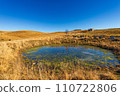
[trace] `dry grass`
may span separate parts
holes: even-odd
[[[110,35],[115,36],[120,36],[120,28],[115,28],[111,29],[102,29],[93,31],[83,30],[70,31],[69,34],[74,34],[87,35],[91,36],[94,35],[101,35],[112,36]]]
[[[45,80],[52,79],[56,80],[60,79],[71,80],[78,80],[76,79],[85,80],[97,80],[102,79],[100,80],[107,79],[108,79],[112,80],[117,79],[115,74],[114,76],[114,71],[107,71],[107,72],[103,70],[102,71],[98,70],[87,70],[84,68],[79,67],[79,69],[75,68],[73,68],[70,70],[64,69],[66,70],[62,70],[62,73],[59,73],[57,77],[55,71],[49,70],[45,70],[47,69],[41,70],[39,69],[37,73],[35,73],[34,68],[30,69],[26,67],[23,61],[21,54],[21,50],[23,50],[37,46],[51,44],[71,43],[74,44],[82,44],[91,45],[95,46],[112,50],[118,57],[116,58],[120,59],[120,41],[110,41],[106,39],[102,40],[97,39],[93,39],[90,37],[80,38],[76,38],[72,37],[72,33],[73,35],[75,34],[78,36],[82,34],[87,35],[91,35],[89,36],[96,35],[103,35],[107,34],[108,36],[111,35],[120,36],[120,29],[109,29],[105,30],[97,30],[92,32],[80,33],[84,30],[77,32],[79,31],[74,31],[67,33],[71,36],[67,37],[66,36],[65,37],[66,33],[42,33],[30,31],[17,31],[13,32],[9,31],[8,32],[0,31],[0,74],[0,79],[10,80],[27,79],[36,79]]]
[[[0,31],[0,41],[6,41],[17,40],[30,39],[42,38],[46,37],[45,38],[47,37],[56,36],[57,33],[59,33],[59,35],[65,35],[65,33],[63,32],[58,32],[50,33],[46,33],[34,31],[29,31],[26,30],[22,31]]]

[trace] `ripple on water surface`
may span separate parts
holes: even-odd
[[[55,62],[57,63],[61,62],[65,61],[63,62],[68,62],[76,60],[80,62],[84,62],[89,64],[101,66],[110,65],[116,66],[114,65],[119,64],[119,62],[112,52],[108,50],[103,49],[91,46],[80,45],[78,46],[69,45],[65,46],[61,45],[62,46],[58,45],[60,46],[54,45],[56,46],[50,46],[38,47],[33,49],[33,48],[28,50],[23,53],[24,57],[25,55],[25,60],[26,58],[31,59],[37,61],[44,61],[53,62],[51,63]]]

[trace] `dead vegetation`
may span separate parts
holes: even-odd
[[[104,70],[105,69],[97,70],[90,70],[80,66],[73,66],[75,67],[67,71],[67,68],[61,71],[59,71],[59,74],[56,74],[56,71],[50,70],[47,69],[47,67],[42,69],[41,71],[38,67],[37,71],[33,71],[35,70],[35,67],[31,68],[30,69],[26,67],[23,61],[21,54],[21,50],[23,50],[37,46],[44,45],[68,43],[75,44],[80,44],[91,45],[103,48],[110,50],[112,50],[118,59],[120,60],[120,41],[113,41],[110,39],[105,39],[107,38],[102,39],[96,38],[92,38],[94,34],[95,35],[104,35],[108,36],[112,35],[116,36],[120,36],[120,29],[109,29],[105,30],[96,30],[92,32],[87,32],[83,33],[82,34],[83,30],[78,31],[80,32],[74,31],[68,32],[67,36],[66,37],[66,33],[43,33],[29,32],[23,31],[25,32],[20,31],[16,32],[0,32],[0,57],[0,79],[9,80],[24,80],[32,79],[37,80],[35,79],[44,80],[51,80],[49,79],[56,80],[60,79],[69,80],[67,79],[72,80],[104,80],[102,79],[109,80],[113,80],[120,79],[119,72],[119,67],[117,67],[113,70],[108,69]],[[83,35],[85,36],[80,36]]]

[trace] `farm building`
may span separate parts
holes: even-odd
[[[90,28],[92,29],[88,29],[88,31],[94,31],[94,29]]]

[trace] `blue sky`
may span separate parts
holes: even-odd
[[[116,28],[120,28],[120,0],[0,0],[0,30],[12,31],[21,30],[29,30],[45,32],[65,31],[67,28],[67,30],[82,29],[94,28],[97,29]]]

